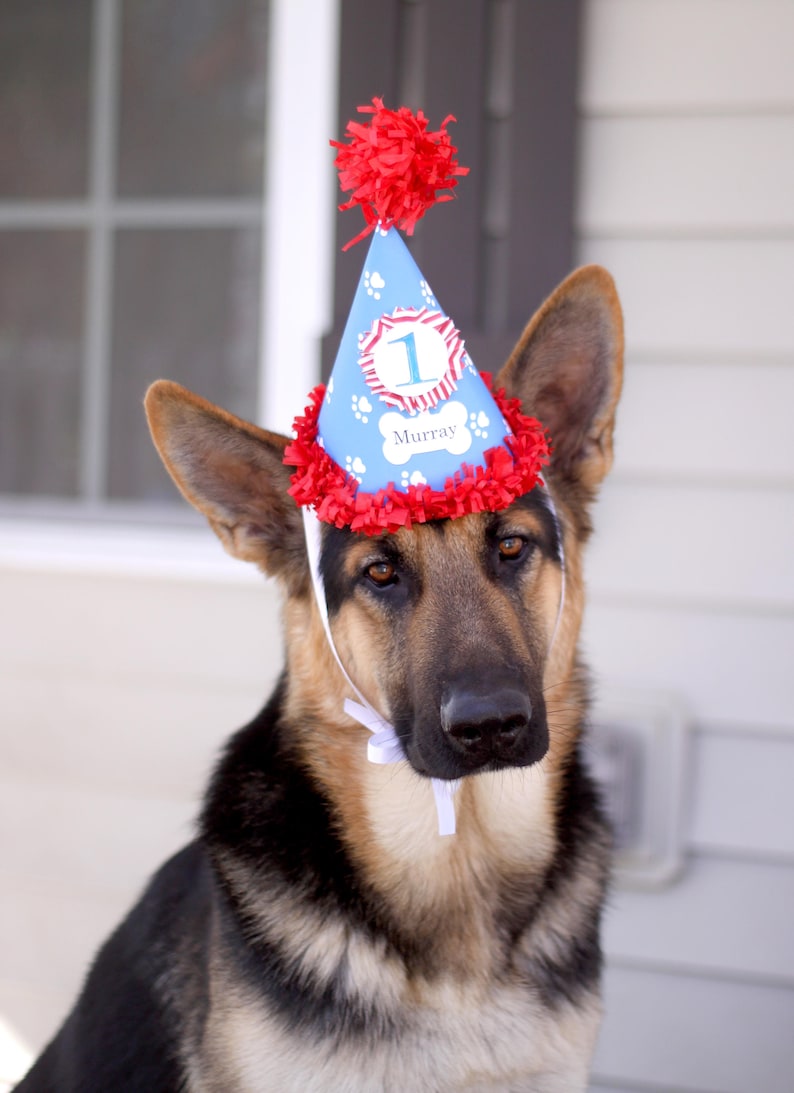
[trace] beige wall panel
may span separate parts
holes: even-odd
[[[585,6],[586,20],[580,102],[586,111],[604,113],[751,111],[794,108],[794,5],[785,0],[589,0]]]
[[[790,115],[759,117],[684,117],[584,119],[580,131],[580,171],[585,184],[580,191],[576,226],[584,235],[637,234],[764,234],[794,231],[794,108]]]

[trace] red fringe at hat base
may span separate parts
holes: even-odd
[[[493,392],[493,396],[512,433],[504,438],[503,444],[485,451],[485,467],[464,464],[446,483],[442,490],[435,490],[425,484],[409,485],[406,490],[397,490],[392,483],[373,494],[360,490],[358,481],[335,463],[317,441],[319,412],[325,395],[325,385],[314,387],[304,415],[294,419],[295,437],[285,449],[284,463],[295,468],[289,492],[300,506],[312,506],[321,521],[371,536],[396,531],[432,520],[458,517],[474,513],[500,511],[539,484],[542,467],[548,464],[551,450],[548,435],[540,422],[521,413],[519,400],[507,398],[504,391]],[[481,373],[483,380],[490,389],[492,380],[487,373]]]

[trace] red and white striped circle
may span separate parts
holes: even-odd
[[[397,308],[391,314],[383,315],[374,322],[369,332],[361,337],[359,362],[366,382],[375,395],[388,404],[412,413],[430,409],[448,398],[457,387],[464,365],[464,343],[452,321],[440,312],[422,308]]]

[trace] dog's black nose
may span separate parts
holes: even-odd
[[[521,745],[529,729],[532,707],[527,695],[513,688],[504,687],[483,692],[474,690],[455,689],[443,700],[441,708],[441,723],[454,749],[474,764],[483,764],[492,759],[508,761]]]

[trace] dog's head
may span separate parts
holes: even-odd
[[[549,721],[559,729],[558,762],[571,744],[565,713],[575,681],[575,650],[582,605],[580,551],[589,531],[587,507],[612,462],[612,432],[622,373],[622,318],[612,279],[597,266],[571,274],[534,316],[495,382],[548,428],[554,448],[546,482],[501,512],[470,515],[371,538],[324,525],[320,562],[334,642],[351,678],[373,706],[394,724],[409,762],[420,774],[445,779],[539,761],[549,750]],[[146,408],[155,445],[181,491],[206,517],[229,551],[281,580],[289,595],[292,642],[287,654],[298,663],[303,695],[332,694],[338,710],[347,685],[327,653],[312,594],[301,514],[288,492],[291,469],[282,462],[288,439],[244,422],[174,384],[160,380],[147,393]],[[567,592],[559,619],[564,567]]]

